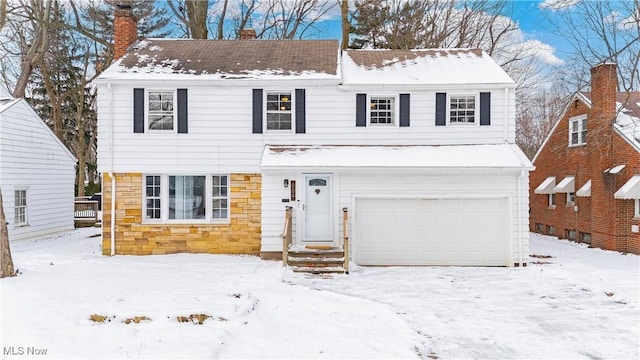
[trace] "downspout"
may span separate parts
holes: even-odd
[[[520,174],[518,178],[517,191],[518,192],[517,199],[517,210],[518,214],[517,218],[518,234],[518,255],[519,259],[518,260],[519,266],[524,266],[523,262],[522,239],[522,218],[521,214],[522,208],[522,196],[521,192],[522,188],[522,181],[525,175],[525,168],[524,164],[521,164],[521,170]]]
[[[505,86],[504,93],[504,103],[503,108],[504,114],[504,143],[508,143],[508,128],[509,124],[508,119],[508,104],[509,88]]]
[[[110,94],[109,117],[110,123],[109,127],[110,153],[110,168],[109,175],[111,179],[111,205],[110,209],[111,213],[110,222],[110,255],[113,256],[115,255],[115,228],[116,214],[115,210],[116,198],[116,185],[115,176],[113,170],[114,159],[113,150],[114,141],[113,140],[113,92],[112,88],[111,83],[108,83],[108,87]]]

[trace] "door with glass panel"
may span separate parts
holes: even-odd
[[[304,216],[303,231],[303,241],[316,241],[323,242],[332,241],[331,201],[331,176],[327,174],[304,175],[305,195],[303,209]]]

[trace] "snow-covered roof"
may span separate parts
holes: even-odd
[[[197,79],[201,80],[244,79],[262,80],[283,79],[342,79],[344,85],[375,84],[418,85],[449,85],[494,84],[515,86],[514,82],[498,64],[482,50],[468,49],[373,50],[348,50],[341,53],[338,40],[206,40],[184,39],[144,39],[133,44],[124,56],[101,74],[97,81],[109,79],[158,79],[159,75],[167,79]]]
[[[447,84],[502,84],[515,85],[514,81],[507,74],[491,57],[482,50],[472,49],[426,49],[422,50],[345,50],[342,62],[343,80],[345,84],[428,84],[432,85]]]
[[[18,99],[10,97],[0,97],[0,113],[4,112],[4,111],[12,106],[20,100],[21,99]]]
[[[640,92],[616,92],[616,104],[618,113],[613,127],[615,131],[635,149],[640,153]],[[535,161],[564,117],[567,113],[571,105],[577,100],[581,101],[591,108],[592,106],[592,92],[582,91],[575,93],[567,103],[562,113],[559,117],[534,156],[532,161]]]
[[[99,79],[157,79],[160,73],[164,78],[179,79],[194,79],[196,75],[198,79],[280,79],[285,78],[308,79],[339,79],[338,68],[339,42],[335,40],[206,40],[184,39],[145,39],[133,44],[124,56],[101,74]]]
[[[533,169],[533,165],[516,145],[510,144],[498,144],[496,145],[461,145],[439,146],[354,146],[350,145],[312,146],[293,146],[271,145],[266,146],[263,152],[261,165],[263,169],[296,168],[351,168],[356,169],[379,168],[411,168],[415,169],[424,168],[437,168],[448,169],[459,168],[519,168]]]
[[[640,92],[617,92],[616,95],[617,116],[614,125],[614,129],[631,145],[640,153]],[[583,92],[579,93],[587,100],[589,106],[591,106],[592,96],[590,92]]]

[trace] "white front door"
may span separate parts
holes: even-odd
[[[327,242],[332,241],[331,200],[331,176],[327,174],[304,175],[304,183],[305,193],[303,209],[304,214],[303,233],[303,241],[312,241]]]

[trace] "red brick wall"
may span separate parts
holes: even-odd
[[[130,45],[137,40],[137,23],[130,8],[116,8],[114,15],[114,59],[118,59],[123,56]]]
[[[604,64],[592,69],[592,104],[591,109],[580,100],[574,100],[534,162],[536,170],[530,173],[530,202],[531,206],[530,229],[536,232],[536,223],[554,226],[558,237],[566,239],[566,230],[575,230],[591,234],[592,245],[600,248],[640,254],[640,234],[631,232],[631,225],[640,225],[640,219],[634,218],[635,204],[633,200],[614,199],[614,193],[635,174],[640,173],[640,154],[614,131],[611,124],[616,115],[615,95],[616,93],[615,64]],[[556,208],[552,209],[548,207],[548,196],[533,193],[535,189],[549,176],[556,176],[556,183],[568,175],[575,175],[576,192],[588,179],[592,181],[591,197],[576,197],[577,212],[570,206],[566,206],[566,194],[556,194]],[[587,113],[587,145],[569,147],[569,118]],[[626,163],[624,170],[617,174],[604,173],[606,169]]]
[[[566,205],[566,193],[556,193],[556,207],[551,209],[548,205],[548,194],[535,194],[534,190],[549,176],[556,176],[556,185],[566,176],[570,175],[575,176],[575,187],[576,191],[591,178],[591,166],[586,146],[568,147],[569,135],[569,118],[589,113],[589,107],[579,99],[570,104],[565,115],[560,121],[534,163],[537,169],[530,173],[530,204],[531,208],[530,229],[535,232],[535,223],[554,226],[556,236],[566,239],[566,230],[574,230],[587,233],[591,233],[591,197],[576,197],[574,205]],[[578,212],[575,211],[574,206],[578,206]]]

